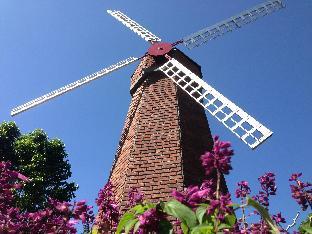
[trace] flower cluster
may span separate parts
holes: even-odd
[[[228,194],[224,195],[221,195],[220,198],[213,200],[211,200],[208,208],[207,213],[209,215],[213,215],[217,210],[217,219],[223,221],[226,214],[232,214],[233,212],[233,210],[231,206],[228,205],[232,204],[229,192]]]
[[[236,199],[237,198],[244,198],[248,195],[249,195],[251,191],[249,185],[247,181],[242,181],[238,183],[237,182],[238,187],[235,192]]]
[[[258,178],[258,180],[260,183],[262,189],[263,190],[259,192],[259,194],[253,197],[256,200],[261,204],[266,207],[270,206],[269,205],[269,196],[272,195],[276,195],[277,188],[275,182],[275,174],[271,172],[268,172]]]
[[[277,212],[277,214],[272,216],[272,219],[278,224],[282,223],[286,223],[285,217],[284,219],[282,216],[280,211],[278,214]]]
[[[298,178],[302,176],[302,173],[294,173],[296,174],[292,174],[289,180],[289,181],[297,183],[294,185],[292,184],[290,185],[291,189],[292,196],[300,206],[301,206],[302,210],[306,210],[308,207],[309,205],[312,210],[312,184],[308,182],[303,182]]]
[[[143,214],[138,216],[138,217],[140,224],[138,232],[140,234],[151,233],[156,232],[156,233],[158,232],[159,224],[160,220],[163,219],[161,212],[160,212],[155,208],[151,208],[143,213]]]
[[[231,145],[230,142],[226,142],[220,141],[218,136],[214,136],[214,144],[213,148],[211,152],[208,152],[201,156],[202,165],[204,168],[207,175],[211,175],[213,171],[217,170],[221,173],[225,174],[229,174],[229,172],[232,168],[231,163],[231,157],[234,153],[232,149],[230,149]]]
[[[112,185],[109,181],[104,187],[104,188],[100,190],[98,194],[98,198],[96,199],[96,203],[99,208],[98,209],[98,213],[95,222],[95,224],[100,231],[105,231],[110,230],[116,227],[118,222],[120,213],[119,212],[119,208],[115,200],[113,192],[113,187]]]
[[[206,182],[206,183],[201,186],[202,187],[196,186],[189,186],[185,191],[181,192],[177,191],[178,190],[173,190],[172,193],[171,193],[174,198],[184,204],[192,208],[194,208],[199,204],[207,201],[207,199],[212,192],[212,189],[206,184],[210,182]]]
[[[129,207],[133,207],[135,205],[143,202],[144,195],[136,188],[131,188],[131,189],[128,193],[128,202],[127,206]]]
[[[80,220],[84,223],[92,222],[93,216],[91,209],[92,207],[86,205],[85,201],[78,202],[73,205],[67,202],[61,202],[49,199],[49,207],[35,212],[21,212],[19,208],[15,206],[13,195],[13,190],[21,188],[22,184],[17,181],[22,180],[27,183],[28,178],[17,172],[10,169],[11,165],[9,162],[0,162],[0,233],[76,233],[75,224]]]

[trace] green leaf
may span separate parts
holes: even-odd
[[[312,214],[309,214],[306,220],[303,221],[299,227],[299,229],[297,229],[301,232],[299,233],[305,233],[312,234]]]
[[[250,206],[254,207],[261,215],[261,216],[266,222],[270,227],[273,234],[274,233],[280,233],[278,228],[271,218],[268,212],[264,207],[254,200],[249,197],[247,197],[247,205]]]
[[[133,233],[137,233],[138,230],[140,226],[140,222],[137,222],[134,227]]]
[[[185,224],[190,228],[194,227],[197,223],[196,215],[195,214],[190,208],[175,200],[172,200],[165,203],[163,208],[164,212],[179,219],[181,222]]]
[[[199,225],[195,227],[191,230],[191,234],[208,234],[213,233],[213,226],[206,224],[202,224],[204,225]]]
[[[137,218],[135,219],[130,220],[126,223],[125,228],[125,233],[128,234],[132,229],[137,222],[139,222]]]
[[[173,229],[172,225],[169,221],[165,220],[161,220],[159,224],[159,233],[164,234],[171,234],[173,233]]]
[[[220,223],[222,224],[218,225],[218,229],[220,230],[224,229],[228,229],[232,227],[230,225],[225,223]]]
[[[116,232],[117,234],[120,233],[121,233],[121,232],[125,227],[128,222],[134,219],[135,219],[135,215],[133,213],[127,212],[121,217],[121,218],[118,224]]]
[[[206,207],[201,206],[197,208],[196,211],[196,216],[200,224],[203,224],[205,216],[207,210]]]
[[[137,205],[131,208],[128,212],[136,214],[143,214],[145,212],[146,208],[140,204]]]
[[[181,223],[181,228],[183,232],[183,234],[188,234],[189,233],[189,229],[187,225],[183,223]]]
[[[236,218],[234,214],[229,214],[225,215],[225,223],[229,225],[231,227],[233,227],[234,226],[236,222]]]

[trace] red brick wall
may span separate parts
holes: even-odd
[[[131,187],[138,187],[144,194],[146,199],[152,201],[159,199],[166,200],[170,197],[172,189],[182,190],[186,186],[197,183],[202,179],[204,175],[200,165],[199,156],[212,148],[212,140],[207,120],[203,108],[192,99],[183,91],[177,88],[175,84],[161,72],[142,72],[144,68],[149,68],[152,66],[158,66],[165,61],[162,59],[155,59],[148,56],[143,59],[133,75],[131,81],[131,89],[132,97],[124,128],[117,152],[115,160],[111,173],[110,180],[115,187],[116,198],[123,208],[127,199],[127,193]],[[173,50],[169,54],[177,59],[195,73],[201,76],[200,67],[181,52],[177,50]]]

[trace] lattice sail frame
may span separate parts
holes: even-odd
[[[46,94],[30,101],[24,104],[12,109],[11,113],[11,117],[18,114],[38,105],[63,94],[69,91],[79,87],[99,78],[103,77],[105,75],[132,63],[138,60],[139,58],[134,57],[130,57],[110,66],[101,70],[69,84]]]
[[[203,29],[197,32],[183,38],[183,44],[190,49],[197,47],[203,44],[224,34],[240,28],[242,26],[256,20],[277,10],[283,8],[283,4],[282,0],[272,0],[258,5],[248,10],[244,11],[237,15],[229,18],[225,20],[211,26]]]
[[[163,72],[194,99],[211,114],[218,119],[221,123],[238,137],[251,148],[254,149],[262,143],[269,137],[271,136],[273,132],[260,123],[220,93],[189,70],[179,62],[173,58],[157,69]]]
[[[149,42],[154,41],[154,42],[161,41],[161,39],[142,26],[127,16],[123,13],[119,11],[111,10],[107,10],[107,13],[114,17],[115,18],[131,30],[137,34],[145,40]]]

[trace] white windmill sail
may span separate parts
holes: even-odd
[[[218,119],[221,123],[238,137],[251,148],[254,149],[272,135],[273,132],[267,128],[232,102],[193,73],[179,62],[173,58],[172,58],[160,67],[158,69],[165,73],[170,78],[181,88],[186,92],[211,114]]]
[[[107,74],[123,67],[138,60],[139,58],[134,57],[130,57],[110,66],[76,81],[69,84],[46,94],[30,101],[17,107],[13,108],[11,112],[11,116],[17,115],[18,114],[38,105],[63,94],[74,89],[86,84],[92,81],[102,77]]]
[[[119,11],[111,10],[107,10],[107,13],[114,17],[115,18],[122,23],[131,30],[140,36],[145,40],[149,42],[155,41],[153,42],[161,41],[161,39],[142,26],[133,20],[131,19],[123,13]]]
[[[234,30],[238,29],[244,25],[256,20],[261,17],[269,14],[273,12],[282,8],[283,4],[282,0],[271,0],[264,3],[258,5],[248,10],[244,11],[237,15],[229,18],[211,26],[203,29],[197,32],[183,38],[182,40],[184,45],[190,49],[197,47],[209,41],[210,40],[214,39]]]

